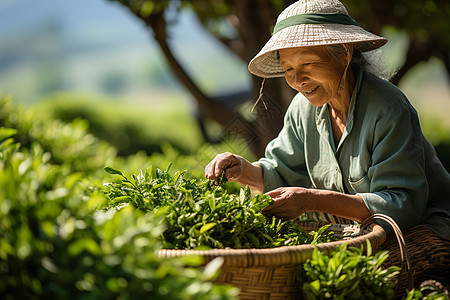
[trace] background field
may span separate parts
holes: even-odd
[[[106,0],[59,1],[55,0],[44,1],[38,5],[32,0],[8,1],[0,4],[0,91],[12,97],[14,102],[35,109],[41,114],[68,120],[78,117],[89,120],[91,130],[116,146],[121,154],[126,155],[142,150],[149,154],[161,151],[162,143],[168,143],[183,153],[195,151],[203,142],[199,129],[194,119],[196,108],[189,94],[173,77],[150,32],[121,7]],[[173,21],[177,24],[170,30],[171,42],[177,55],[198,84],[208,93],[217,94],[230,90],[241,90],[250,87],[250,78],[246,64],[235,57],[206,33],[191,13],[186,12]],[[426,135],[436,145],[447,139],[450,126],[450,97],[449,78],[441,61],[433,57],[409,72],[399,85],[419,112]],[[385,28],[384,35],[390,39],[384,50],[386,59],[392,70],[403,64],[406,38],[404,34],[391,28]],[[210,131],[214,134],[220,133],[221,128],[213,124],[207,124]]]

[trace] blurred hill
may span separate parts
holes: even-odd
[[[0,91],[14,95],[15,102],[32,103],[52,93],[62,91],[70,91],[94,93],[116,98],[125,98],[143,101],[178,99],[189,99],[187,95],[172,77],[158,48],[153,40],[151,32],[142,25],[120,6],[105,0],[76,0],[69,1],[49,0],[37,2],[30,0],[1,0],[0,9]],[[176,53],[203,88],[209,92],[218,93],[231,87],[243,88],[249,83],[246,65],[239,61],[205,34],[192,15],[184,13],[173,20],[177,23],[170,32]],[[223,68],[210,67],[219,63]],[[199,49],[209,51],[206,56]]]

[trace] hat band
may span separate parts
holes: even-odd
[[[353,20],[349,15],[341,13],[304,13],[306,14],[295,15],[287,18],[277,23],[274,28],[272,34],[273,35],[279,31],[288,27],[296,25],[305,24],[335,24],[352,25],[359,26],[356,21]]]

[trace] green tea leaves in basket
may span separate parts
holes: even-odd
[[[192,179],[186,179],[186,171],[178,171],[171,175],[170,166],[164,171],[158,169],[148,168],[146,172],[141,171],[138,176],[132,175],[130,180],[120,171],[110,167],[104,168],[108,173],[120,176],[121,181],[106,184],[105,192],[109,202],[101,207],[105,209],[118,208],[125,206],[131,206],[145,213],[152,212],[161,207],[165,207],[167,211],[164,219],[166,228],[161,237],[164,248],[169,249],[183,249],[264,248],[312,243],[328,242],[333,240],[333,234],[325,227],[315,232],[307,233],[299,226],[288,220],[281,220],[261,214],[262,209],[272,204],[273,200],[268,196],[263,194],[253,195],[249,187],[242,188],[239,194],[229,193],[225,187],[209,180],[196,178]]]

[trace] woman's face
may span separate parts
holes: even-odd
[[[324,46],[309,47],[291,48],[279,50],[280,58],[280,63],[285,73],[285,78],[288,84],[294,89],[300,92],[309,100],[312,105],[318,107],[333,100],[338,100],[338,89],[345,67],[344,63],[338,61],[329,55]]]

